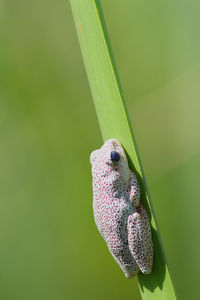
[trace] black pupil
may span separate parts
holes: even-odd
[[[118,152],[114,151],[112,151],[110,155],[112,162],[118,162],[120,159],[120,154]]]

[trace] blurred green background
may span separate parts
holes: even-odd
[[[67,0],[49,1],[0,0],[0,135],[1,139],[0,158],[0,298],[4,300],[15,300],[114,299],[140,299],[136,279],[127,280],[109,253],[94,224],[92,209],[91,175],[89,157],[91,151],[101,146],[102,140],[79,47],[69,4]],[[199,176],[200,172],[200,123],[199,119],[200,105],[200,43],[199,34],[200,20],[199,16],[200,2],[196,0],[191,2],[178,0],[168,1],[127,1],[102,0],[101,2],[114,54],[147,179],[169,264],[180,300],[200,298],[198,284],[200,273],[200,220],[199,216],[200,206]]]

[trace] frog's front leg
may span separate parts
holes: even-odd
[[[130,182],[130,200],[136,208],[137,207],[138,207],[140,203],[140,198],[141,192],[140,185],[137,178],[135,174],[131,171]]]
[[[148,216],[145,210],[141,204],[137,209],[137,212],[134,213],[128,216],[128,241],[129,249],[133,257],[136,262],[142,273],[147,274],[151,273],[153,262],[153,246],[151,232],[150,224]]]

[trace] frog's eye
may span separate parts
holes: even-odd
[[[120,159],[120,154],[118,152],[114,151],[113,150],[110,154],[111,160],[113,162],[118,162]]]

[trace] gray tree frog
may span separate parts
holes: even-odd
[[[139,269],[145,274],[149,274],[152,270],[153,258],[153,247],[150,224],[148,216],[144,208],[140,203],[140,196],[141,192],[139,183],[135,174],[129,169],[127,159],[124,151],[120,143],[115,139],[110,139],[99,149],[91,153],[90,160],[92,166],[93,186],[93,205],[95,222],[100,233],[106,242],[109,249],[114,258],[125,274],[127,278],[133,277]]]

